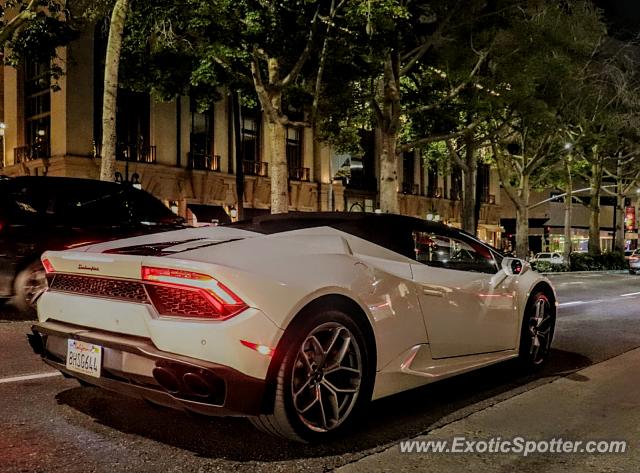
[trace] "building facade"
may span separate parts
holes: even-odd
[[[118,171],[123,179],[137,179],[144,188],[192,221],[209,222],[213,219],[224,220],[237,205],[236,190],[236,152],[233,117],[229,97],[224,96],[204,113],[186,96],[167,102],[156,102],[146,94],[120,90],[118,100],[117,125],[117,147]],[[18,69],[4,65],[2,76],[3,94],[4,150],[2,175],[42,175],[98,178],[100,169],[103,44],[100,36],[88,31],[58,53],[66,71],[53,91],[46,74],[46,65],[28,63]],[[312,129],[291,127],[287,131],[287,159],[289,166],[289,209],[296,211],[373,211],[378,208],[377,187],[379,171],[375,158],[376,140],[372,133],[363,133],[364,156],[356,157],[338,154],[329,146],[316,139]],[[444,176],[426,170],[418,154],[405,155],[399,191],[401,213],[422,218],[438,218],[453,225],[460,224],[461,177],[454,173]],[[241,152],[244,177],[244,207],[248,216],[270,210],[269,149],[266,138],[268,130],[259,110],[242,108],[240,123]],[[499,212],[500,197],[494,172],[487,168],[482,181],[479,237],[495,245],[500,241]]]

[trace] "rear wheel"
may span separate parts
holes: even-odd
[[[520,343],[519,358],[524,365],[529,368],[534,368],[543,365],[548,359],[555,326],[555,309],[551,306],[548,296],[543,292],[537,292],[530,298],[526,308],[522,327]]]
[[[296,441],[313,441],[324,440],[340,431],[371,398],[373,375],[375,368],[371,366],[371,352],[362,330],[354,320],[341,312],[332,310],[320,312],[306,319],[301,327],[296,327],[296,334],[288,344],[277,375],[273,413],[251,418],[253,424],[265,432]]]
[[[635,275],[636,273],[636,271],[632,269],[629,269],[629,274],[631,275]]]
[[[12,299],[12,304],[22,312],[35,314],[35,304],[37,299],[47,288],[46,276],[45,271],[39,260],[31,263],[20,271],[15,278],[14,283],[14,295]]]

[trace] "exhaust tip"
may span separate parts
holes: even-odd
[[[26,334],[28,342],[35,354],[44,355],[45,351],[44,343],[42,337],[39,333],[34,330],[32,333]]]
[[[205,398],[209,397],[211,393],[211,389],[206,379],[199,374],[192,372],[188,372],[183,375],[183,382],[189,393],[196,396]]]
[[[154,378],[163,389],[172,394],[178,394],[180,391],[180,382],[178,378],[174,372],[164,367],[160,367],[156,366],[152,371],[152,374]]]

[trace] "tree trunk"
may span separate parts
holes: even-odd
[[[383,213],[399,213],[398,188],[398,177],[397,173],[398,165],[398,157],[396,152],[397,134],[386,130],[380,130],[381,142],[381,147],[379,159],[380,163],[380,208]]]
[[[567,176],[567,180],[565,201],[564,210],[564,249],[563,253],[565,264],[570,265],[570,258],[572,250],[572,242],[571,238],[572,218],[572,176],[569,164],[565,165]]]
[[[625,212],[624,206],[625,196],[618,193],[616,199],[616,206],[615,210],[616,214],[615,240],[614,241],[614,251],[624,252],[625,248]],[[622,186],[618,183],[618,189]]]
[[[286,128],[281,122],[268,120],[270,152],[271,158],[271,214],[283,213],[287,213],[289,208],[288,183],[288,171],[286,155]]]
[[[128,0],[116,0],[112,13],[105,60],[104,85],[102,119],[101,166],[100,179],[104,181],[111,181],[115,180],[116,158],[116,119],[118,83],[118,77],[122,38],[128,10]]]
[[[529,209],[525,204],[520,206],[516,206],[516,257],[523,259],[528,259],[529,255],[529,243],[528,239],[529,229]]]
[[[524,259],[528,260],[529,256],[529,196],[530,192],[529,175],[523,174],[520,179],[520,187],[518,190],[518,201],[516,204],[516,254],[518,258]]]
[[[602,175],[602,164],[597,162],[592,165],[592,179],[590,185],[590,200],[589,207],[590,211],[589,226],[588,252],[594,254],[601,254],[600,241],[600,198]]]
[[[472,135],[470,139],[466,139],[465,163],[467,167],[463,168],[463,184],[462,207],[462,229],[474,235],[475,235],[477,230],[476,211],[475,213],[476,205],[477,173],[477,163],[474,149]]]
[[[232,102],[233,124],[234,132],[235,168],[236,180],[237,220],[244,220],[244,179],[243,156],[241,133],[241,115],[239,99],[239,95],[237,91],[233,91],[230,97]]]

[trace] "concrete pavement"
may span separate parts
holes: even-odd
[[[576,433],[571,439],[590,439],[594,428],[589,422],[553,421],[558,418],[556,410],[564,412],[583,404],[583,417],[597,419],[598,424],[620,424],[618,418],[579,393],[591,389],[593,376],[584,372],[640,347],[640,276],[592,274],[551,275],[561,303],[550,363],[538,373],[524,374],[514,363],[504,363],[374,402],[360,421],[337,440],[316,445],[287,443],[257,432],[245,419],[202,418],[156,407],[94,388],[82,388],[74,381],[59,376],[28,379],[29,375],[50,375],[50,371],[29,348],[24,335],[29,329],[30,322],[0,322],[0,472],[68,472],[70,463],[77,470],[115,473],[168,471],[177,472],[231,471],[257,473],[264,472],[327,472],[346,465],[352,467],[377,458],[381,451],[397,449],[400,441],[438,432],[451,425],[469,430],[466,437],[481,439],[493,432],[512,430],[529,437],[528,417],[524,415],[512,419],[510,415],[492,417],[482,429],[462,424],[518,398],[527,392],[540,393],[539,387],[562,381],[554,393],[534,400],[543,404],[534,414],[537,423],[543,415],[551,415],[549,435]],[[424,471],[432,464],[438,466],[434,471],[458,471],[465,468],[487,471],[512,471],[523,465],[524,470],[554,471],[565,460],[568,469],[600,471],[639,471],[632,463],[638,459],[635,444],[630,444],[630,457],[613,458],[616,463],[631,457],[630,464],[606,463],[606,458],[595,458],[592,467],[584,467],[584,457],[540,455],[525,459],[462,455],[459,464],[424,454],[403,455],[391,468],[391,472],[403,468]],[[629,378],[628,392],[638,384],[637,378]],[[628,370],[628,376],[636,376],[637,363]],[[617,391],[613,387],[611,397],[621,404]],[[639,437],[625,427],[630,439]],[[632,427],[638,419],[630,418]]]
[[[499,453],[401,453],[398,444],[337,469],[339,473],[379,472],[449,472],[465,470],[479,472],[547,472],[627,472],[638,471],[640,464],[640,349],[636,349],[626,353],[518,395],[414,439],[418,441],[441,440],[462,436],[469,440],[488,440],[492,437],[507,439],[519,436],[526,439],[537,440],[559,438],[586,442],[590,440],[627,440],[626,453],[591,454],[535,453],[527,456]]]

